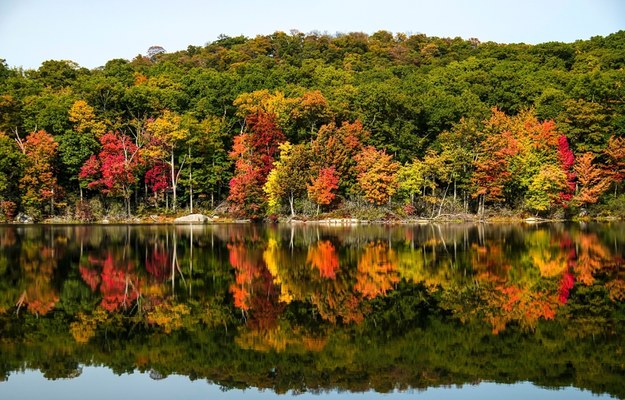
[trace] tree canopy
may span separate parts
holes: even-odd
[[[291,214],[308,213],[307,202],[324,205],[325,210],[356,200],[379,204],[409,204],[417,212],[430,214],[432,205],[451,211],[481,212],[494,208],[509,208],[532,214],[551,214],[589,201],[570,201],[586,187],[576,172],[577,160],[587,163],[591,153],[595,158],[591,164],[613,179],[598,195],[596,204],[612,204],[622,197],[622,143],[625,132],[625,31],[570,43],[502,44],[471,39],[430,37],[422,34],[408,35],[381,31],[370,35],[357,32],[333,35],[277,32],[252,38],[223,36],[203,46],[170,53],[157,46],[132,60],[113,59],[100,68],[87,70],[70,61],[49,60],[35,70],[23,71],[3,64],[0,76],[0,132],[19,146],[3,146],[3,152],[12,151],[11,159],[23,158],[11,180],[24,183],[19,195],[2,194],[1,201],[17,210],[39,207],[45,217],[57,213],[70,214],[83,200],[79,174],[85,163],[100,154],[104,134],[130,139],[142,157],[123,198],[129,211],[171,204],[174,211],[195,205],[212,208],[229,198],[230,209],[242,216],[260,218],[275,210],[267,201],[286,186],[285,176],[299,181],[286,196]],[[44,132],[56,143],[43,176],[47,183],[25,184],[34,178],[34,154],[21,147],[36,132]],[[386,188],[363,182],[370,172],[361,154],[390,156]],[[304,187],[326,175],[331,167],[339,180],[332,202],[308,194]],[[312,154],[305,162],[280,161],[278,146],[285,141]],[[277,160],[282,172],[273,174],[273,195],[262,190]],[[97,190],[84,193],[87,201],[100,198]],[[35,185],[48,185],[49,189],[35,189]]]

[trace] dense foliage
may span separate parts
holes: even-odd
[[[259,219],[269,214],[314,215],[322,205],[326,212],[351,202],[393,207],[398,212],[428,216],[459,212],[486,213],[494,209],[509,209],[529,215],[549,215],[578,212],[581,208],[623,214],[625,203],[622,184],[625,125],[625,32],[568,43],[510,44],[389,33],[305,34],[294,31],[250,38],[222,36],[214,42],[175,53],[159,52],[129,60],[115,59],[92,71],[68,61],[46,61],[36,70],[19,70],[0,62],[0,152],[15,168],[0,165],[0,205],[5,219],[22,210],[43,218],[60,214],[83,219],[91,215],[139,212],[147,208],[214,207],[227,198],[234,214]],[[339,180],[332,192],[323,193],[322,182],[333,182],[331,169]],[[294,147],[282,159],[277,147],[286,140]],[[105,145],[117,146],[119,153],[104,149]],[[274,165],[281,170],[270,175]]]

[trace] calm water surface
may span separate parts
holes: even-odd
[[[486,398],[625,398],[625,302],[625,224],[548,224],[540,225],[451,225],[342,227],[226,225],[208,226],[0,226],[0,399],[143,398],[272,398],[296,395],[300,398]]]

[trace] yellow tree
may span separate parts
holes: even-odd
[[[237,107],[237,115],[244,118],[262,112],[274,115],[277,123],[283,130],[287,127],[291,112],[295,106],[297,100],[286,98],[280,90],[273,93],[266,89],[262,89],[249,93],[244,93],[240,95],[235,99],[233,104]]]
[[[74,126],[75,131],[78,133],[92,133],[97,139],[106,132],[106,126],[101,122],[96,120],[95,115],[94,108],[89,105],[85,100],[78,100],[73,104],[68,112],[68,119]]]
[[[529,185],[525,200],[525,205],[531,210],[538,212],[546,211],[560,198],[560,194],[564,192],[567,188],[567,179],[566,172],[559,166],[551,164],[547,164],[533,177]]]
[[[177,201],[177,183],[185,161],[186,155],[178,169],[176,169],[176,150],[183,140],[187,138],[189,133],[188,129],[182,126],[182,118],[176,113],[165,110],[162,115],[148,123],[147,128],[147,141],[143,153],[146,158],[163,161],[169,166],[171,183],[173,195],[173,203],[172,207],[174,212],[176,211]]]
[[[268,196],[268,204],[270,213],[277,212],[283,199],[287,197],[290,208],[292,218],[295,214],[294,201],[296,197],[305,193],[308,176],[308,152],[303,144],[293,145],[288,142],[284,142],[279,146],[280,152],[279,160],[273,163],[274,168],[270,171],[263,189]]]

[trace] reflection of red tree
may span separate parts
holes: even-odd
[[[559,295],[559,299],[560,303],[564,304],[568,301],[570,290],[574,287],[575,279],[574,275],[569,272],[570,271],[565,271],[562,275],[560,280]]]
[[[129,260],[116,260],[111,251],[108,251],[105,257],[100,259],[93,257],[88,258],[89,266],[80,266],[79,269],[83,280],[90,286],[93,291],[99,290],[102,296],[101,307],[110,312],[130,306],[139,296],[140,280],[133,271],[134,267],[134,263]],[[97,272],[99,268],[102,272]]]
[[[265,329],[274,326],[277,319],[284,309],[285,304],[279,301],[280,291],[273,281],[273,277],[264,262],[261,251],[247,246],[243,243],[227,244],[229,252],[229,261],[235,271],[235,282],[230,287],[230,291],[233,297],[235,307],[249,313],[248,323],[251,327]]]
[[[171,273],[171,257],[169,253],[162,249],[156,248],[147,254],[145,262],[146,271],[158,282],[161,283],[165,282],[169,277]]]
[[[574,286],[575,282],[575,277],[571,271],[575,267],[576,253],[575,247],[571,238],[567,232],[564,232],[559,242],[561,250],[564,252],[567,260],[567,266],[560,279],[560,284],[558,293],[560,303],[565,304],[567,303],[571,290]]]
[[[233,295],[235,308],[236,307],[246,312],[250,307],[249,301],[251,285],[254,277],[257,273],[259,260],[253,260],[248,253],[246,246],[242,243],[226,244],[229,251],[229,259],[230,263],[235,270],[235,283],[230,286],[230,291]]]
[[[321,277],[329,279],[335,279],[336,273],[339,269],[339,260],[334,245],[329,241],[325,240],[317,242],[315,245],[311,245],[308,250],[307,262],[313,267],[318,269]]]
[[[128,262],[116,266],[110,253],[103,265],[102,276],[102,282],[100,286],[100,291],[103,296],[101,306],[110,312],[122,307],[126,308],[130,302],[136,300],[138,293],[131,287],[132,283],[131,279],[133,278],[130,272],[132,269],[132,264]]]
[[[79,268],[80,273],[83,280],[90,287],[92,291],[96,291],[101,281],[100,273],[96,270],[86,266],[81,265]]]

